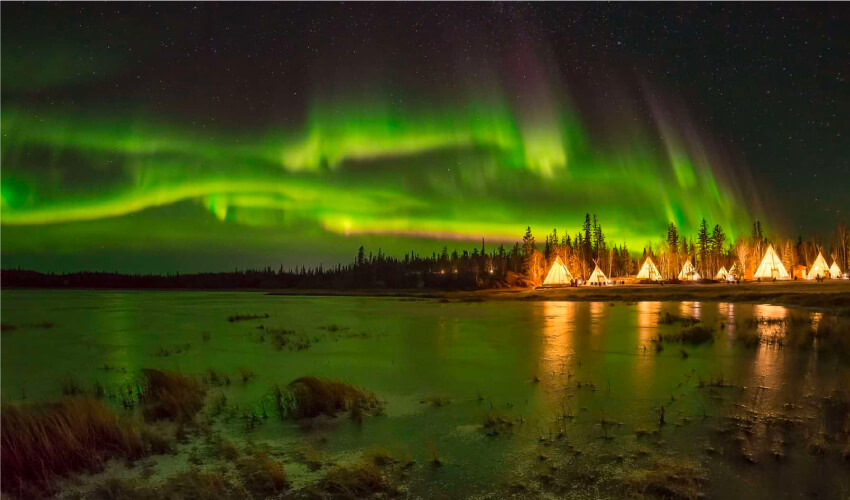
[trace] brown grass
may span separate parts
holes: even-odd
[[[256,450],[249,455],[241,459],[236,464],[244,486],[255,498],[266,498],[286,491],[289,487],[289,481],[283,468],[279,462],[271,458],[267,450]]]
[[[2,473],[2,490],[29,496],[25,493],[48,488],[55,478],[79,471],[98,468],[109,458],[138,458],[146,454],[146,446],[139,427],[120,419],[97,399],[80,398],[67,398],[55,403],[20,406],[3,406],[0,423],[2,444],[2,454],[0,458]]]
[[[240,498],[245,498],[244,492],[226,476],[213,471],[205,471],[194,467],[169,478],[162,483],[153,486],[137,481],[121,479],[109,479],[87,494],[86,498],[101,500],[151,500],[170,499],[227,500]]]
[[[378,413],[384,407],[374,394],[370,392],[340,381],[311,376],[305,376],[292,381],[285,390],[276,392],[276,404],[281,415],[297,418],[310,418],[322,415],[334,416],[338,413],[346,410],[361,413]]]
[[[206,390],[204,386],[195,379],[173,372],[149,369],[143,371],[145,380],[143,416],[146,420],[151,421],[167,419],[182,422],[186,422],[192,420],[199,410],[203,407]]]
[[[391,496],[398,493],[381,470],[373,461],[362,461],[351,465],[334,467],[319,481],[319,487],[333,498],[341,498],[360,499],[379,495],[386,496]]]
[[[623,480],[632,495],[640,498],[651,497],[675,500],[697,500],[700,496],[700,487],[706,481],[705,471],[700,467],[685,459],[659,459],[649,467],[631,471]]]

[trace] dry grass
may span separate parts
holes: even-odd
[[[271,457],[267,450],[255,450],[249,455],[237,461],[237,469],[241,477],[244,488],[250,492],[254,498],[265,498],[282,493],[289,488],[289,482],[282,465]]]
[[[362,461],[351,465],[334,467],[319,481],[319,488],[333,498],[342,498],[359,499],[377,496],[391,496],[396,494],[397,490],[390,482],[379,467],[372,461]]]
[[[370,392],[340,381],[311,376],[305,376],[292,381],[285,390],[275,389],[275,403],[281,416],[287,416],[297,418],[310,418],[322,415],[334,416],[340,412],[345,411],[376,414],[384,407],[374,394]]]
[[[30,496],[25,492],[47,488],[55,478],[79,471],[99,468],[107,459],[120,457],[133,459],[143,456],[146,452],[145,442],[138,426],[121,420],[98,400],[87,398],[67,398],[55,403],[21,406],[3,406],[0,423],[2,444],[2,490]]]
[[[623,480],[630,494],[639,498],[653,497],[674,500],[697,500],[700,496],[700,489],[706,478],[705,471],[699,466],[687,460],[677,459],[662,459],[654,462],[650,467],[638,469],[629,472]]]
[[[216,472],[192,468],[187,471],[178,474],[157,485],[142,484],[138,481],[133,481],[121,479],[111,479],[105,482],[87,494],[86,498],[101,500],[151,500],[170,499],[203,500],[221,500],[242,499],[247,498],[243,491],[226,476]]]
[[[143,415],[146,420],[151,421],[166,419],[181,422],[191,421],[197,413],[203,407],[206,390],[204,386],[196,380],[174,372],[163,371],[151,369],[145,369],[143,373],[145,378]]]

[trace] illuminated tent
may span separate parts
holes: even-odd
[[[765,255],[752,278],[771,279],[789,279],[790,276],[774,249],[772,245],[769,245],[765,254]]]
[[[600,266],[596,265],[595,269],[587,281],[588,284],[599,284],[608,285],[608,279],[599,267]]]
[[[836,261],[834,260],[829,270],[830,277],[834,279],[840,279],[842,276],[841,270],[838,266]]]
[[[559,255],[556,258],[546,276],[543,285],[559,285],[568,284],[572,281],[572,276]]]
[[[723,280],[727,279],[728,274],[729,274],[726,269],[723,265],[715,276],[716,281],[717,280]]]
[[[701,279],[701,278],[697,271],[688,258],[683,267],[681,271],[678,276],[678,279],[683,280],[690,280],[695,281]]]
[[[810,270],[807,276],[807,279],[823,278],[829,276],[829,267],[827,263],[820,252],[819,253]]]
[[[643,279],[655,281],[661,281],[661,276],[657,268],[654,263],[649,256],[648,256],[636,277],[636,279],[642,280]]]
[[[739,274],[738,265],[737,267],[737,262],[735,262],[727,273],[726,278],[727,281],[735,281],[737,278]]]

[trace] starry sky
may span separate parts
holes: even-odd
[[[693,233],[703,217],[733,236],[747,233],[754,218],[762,219],[769,233],[793,236],[827,232],[850,211],[847,195],[850,173],[849,7],[845,4],[467,4],[427,3],[26,4],[2,2],[2,266],[54,271],[97,269],[136,272],[213,271],[249,267],[349,262],[360,245],[397,255],[412,251],[429,254],[445,246],[469,247],[481,241],[513,243],[529,224],[540,238],[553,228],[575,234],[587,212],[598,214],[609,241],[638,249],[661,238],[669,221]]]

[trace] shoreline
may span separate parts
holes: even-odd
[[[730,284],[624,285],[616,285],[603,287],[551,288],[544,289],[510,288],[461,291],[385,290],[278,290],[265,292],[267,295],[286,296],[344,296],[361,297],[439,299],[455,302],[509,301],[514,300],[537,301],[597,301],[618,302],[681,301],[768,303],[779,305],[821,308],[835,310],[850,309],[850,280],[836,280],[821,283],[811,282],[782,282]]]
[[[2,287],[0,291],[21,290],[74,290],[131,292],[253,292],[273,296],[406,298],[411,299],[432,299],[453,302],[474,302],[524,300],[529,301],[605,301],[609,302],[690,301],[759,303],[850,311],[850,280],[828,280],[822,283],[807,281],[763,282],[750,282],[739,284],[674,284],[656,285],[642,284],[614,285],[602,287],[569,287],[540,289],[518,288],[504,288],[469,290],[381,289],[269,289],[247,288],[74,288]]]

